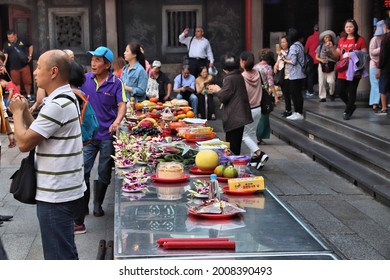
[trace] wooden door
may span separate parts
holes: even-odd
[[[31,43],[32,41],[32,33],[31,20],[32,22],[31,15],[31,11],[23,7],[18,6],[14,5],[9,5],[8,13],[9,19],[9,29],[11,29],[15,30],[18,35],[18,37],[28,39]]]

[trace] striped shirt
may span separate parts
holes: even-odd
[[[58,203],[72,201],[82,197],[86,188],[84,181],[82,142],[81,131],[78,112],[79,110],[73,102],[65,98],[61,98],[53,99],[60,94],[66,94],[77,100],[68,84],[58,88],[45,99],[45,104],[42,108],[36,120],[31,124],[30,128],[45,138],[36,148],[35,163],[35,167],[37,171],[37,189],[36,200],[52,203]]]

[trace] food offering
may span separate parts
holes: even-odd
[[[205,149],[207,150],[200,150],[197,154],[195,158],[195,164],[200,170],[205,171],[211,171],[215,169],[219,164],[219,157],[216,151],[209,149]]]
[[[264,190],[265,188],[264,180],[263,176],[253,176],[251,177],[243,178],[239,178],[229,179],[228,182],[229,191],[232,192],[238,192],[255,191]]]
[[[181,142],[177,142],[166,143],[162,143],[157,147],[160,152],[157,158],[157,163],[166,162],[177,162],[181,163],[185,166],[189,166],[195,164],[195,156],[197,155],[198,151],[192,148],[186,144]]]
[[[131,135],[140,136],[145,136],[143,135],[152,136],[160,135],[161,133],[161,129],[158,125],[158,123],[154,118],[148,117],[143,119],[135,126],[133,127],[132,128],[130,132]]]
[[[184,177],[184,167],[181,163],[175,162],[163,162],[158,164],[156,172],[156,176],[160,179],[179,179]]]
[[[230,203],[224,200],[221,200],[217,198],[214,198],[210,200],[205,200],[202,204],[194,206],[188,207],[188,212],[192,215],[201,217],[214,219],[231,217],[237,214],[246,212],[245,210],[236,204]]]
[[[156,169],[156,174],[152,175],[152,179],[156,182],[165,183],[177,183],[186,181],[190,177],[189,175],[184,173],[184,165],[178,162],[161,162],[163,163],[159,163]]]

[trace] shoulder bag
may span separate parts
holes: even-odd
[[[19,50],[17,46],[16,47],[14,43],[13,46],[13,47],[17,54],[19,58],[22,63],[23,64],[27,64],[28,62],[28,56],[21,50]]]
[[[335,67],[335,71],[338,72],[343,72],[347,70],[348,69],[349,61],[349,57],[344,57],[346,58],[341,58],[340,60],[336,62]]]
[[[266,86],[263,82],[262,75],[260,71],[259,72],[262,85],[262,96],[260,105],[261,107],[261,113],[264,115],[270,114],[273,110],[274,108],[275,100],[272,94],[269,93]]]
[[[187,51],[186,55],[183,57],[183,61],[182,65],[184,66],[188,66],[189,64],[189,53],[191,45],[192,42],[195,36],[193,36],[190,41]]]
[[[336,62],[335,67],[335,71],[338,72],[343,72],[348,70],[349,62],[349,57],[343,57],[343,58]],[[356,42],[352,47],[350,51],[351,52],[356,44]]]
[[[35,196],[36,196],[37,183],[36,172],[34,162],[35,149],[33,149],[26,158],[22,159],[20,167],[11,177],[11,182],[10,193],[12,193],[15,199],[23,203],[28,204],[36,204]]]
[[[278,70],[274,77],[274,85],[281,86],[283,86],[285,73],[285,65],[282,69]]]

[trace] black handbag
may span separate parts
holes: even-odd
[[[335,65],[337,63],[330,61],[327,62],[329,63],[324,63],[320,62],[322,70],[322,72],[326,73],[330,73],[334,71]]]
[[[278,70],[274,77],[274,85],[281,86],[283,86],[285,73],[285,67],[284,67],[280,70]]]
[[[260,105],[261,107],[261,113],[264,115],[270,114],[273,111],[275,103],[275,100],[273,95],[269,93],[267,89],[266,90],[266,86],[263,82],[262,76],[260,72],[259,72],[262,85],[262,97]]]
[[[268,114],[269,114],[273,111],[275,102],[273,95],[271,94],[263,87],[262,92],[262,97],[260,107],[261,105],[261,113],[265,115]]]
[[[33,149],[26,158],[22,159],[20,167],[11,177],[12,183],[11,181],[10,193],[12,193],[15,199],[23,203],[28,204],[36,204],[35,195],[36,195],[37,183],[36,172],[34,162],[35,149]]]

